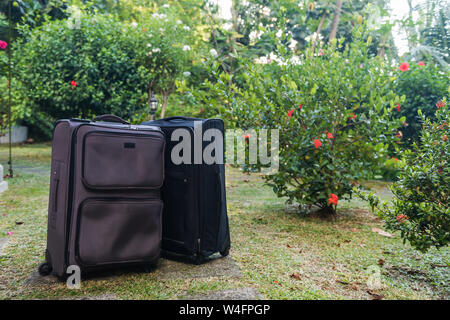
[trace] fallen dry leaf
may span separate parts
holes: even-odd
[[[351,289],[356,291],[357,290],[359,289],[357,285],[355,284],[351,284],[350,287]]]
[[[367,293],[371,296],[373,300],[381,300],[385,297],[384,296],[373,292],[371,290],[367,290]]]
[[[354,232],[359,232],[359,229],[357,228],[352,228],[351,231]]]
[[[371,231],[374,232],[378,233],[380,235],[391,238],[395,236],[381,229],[377,228],[372,228]]]
[[[346,280],[336,280],[337,283],[341,283],[342,284],[347,285],[350,283]]]
[[[295,272],[296,273],[293,273],[289,276],[292,278],[297,279],[295,280],[300,280],[301,278],[299,273]]]
[[[379,263],[377,264],[383,266],[385,264],[385,260],[381,258],[380,258],[377,263]]]

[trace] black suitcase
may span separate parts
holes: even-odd
[[[164,156],[165,138],[160,128],[156,127],[130,125],[120,118],[107,114],[91,121],[75,119],[58,121],[54,129],[52,147],[52,158],[48,218],[46,261],[38,268],[42,276],[51,273],[61,277],[65,277],[68,266],[77,265],[82,272],[114,267],[134,265],[152,265],[159,259],[162,232],[161,225],[162,202],[160,198],[160,191],[164,177]]]
[[[215,253],[220,252],[222,256],[227,256],[230,249],[230,237],[226,203],[224,154],[223,149],[223,138],[221,145],[221,163],[205,164],[202,160],[202,164],[194,164],[194,124],[202,125],[202,136],[209,129],[218,129],[224,138],[224,122],[220,119],[201,119],[182,117],[171,117],[163,119],[150,121],[141,124],[158,126],[164,131],[166,138],[165,173],[165,182],[162,189],[162,198],[164,203],[163,216],[163,228],[162,251],[165,257],[189,256],[195,259],[195,263],[201,263],[207,257]],[[172,150],[180,141],[172,141],[172,133],[178,129],[184,129],[189,132],[191,145],[191,164],[174,164],[171,158]],[[210,142],[203,140],[200,147],[202,152]]]

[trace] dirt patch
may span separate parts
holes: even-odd
[[[55,276],[51,275],[45,276],[40,275],[38,271],[34,271],[29,278],[25,280],[25,285],[30,286],[45,285],[49,285],[58,283],[59,279]]]
[[[414,269],[408,267],[392,266],[384,268],[383,273],[390,278],[395,281],[404,284],[406,284],[414,290],[418,291],[419,290],[435,291],[436,289],[428,275],[428,274],[420,270]]]
[[[229,290],[224,290],[209,292],[211,293],[193,295],[189,296],[184,296],[180,298],[190,300],[260,300],[261,296],[258,290],[254,288],[241,288]]]
[[[66,297],[54,299],[36,299],[39,300],[62,300],[66,301],[71,300],[119,300],[117,296],[115,294],[111,294],[107,293],[108,294],[103,294],[91,296],[80,296]]]
[[[242,274],[239,268],[231,256],[223,257],[214,256],[209,261],[199,265],[195,265],[191,263],[164,259],[160,259],[157,267],[155,270],[158,280],[176,279],[197,278],[220,277],[233,277],[238,278],[242,276]]]
[[[100,294],[102,295],[90,296],[82,296],[78,297],[64,298],[60,300],[118,300],[117,296],[114,294]]]

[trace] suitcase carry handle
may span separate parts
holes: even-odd
[[[121,118],[117,116],[110,114],[104,114],[106,115],[101,115],[94,118],[93,121],[98,121],[115,122],[123,124],[128,124],[130,123]]]
[[[195,118],[193,118],[181,116],[171,116],[173,117],[169,117],[161,119],[162,120],[166,121],[181,120],[198,120]]]

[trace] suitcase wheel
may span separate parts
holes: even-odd
[[[220,251],[220,254],[224,257],[228,256],[229,254],[230,248],[229,246],[222,251]]]
[[[51,266],[46,262],[39,264],[39,266],[38,271],[41,276],[45,276],[50,275],[50,274],[52,270]]]
[[[196,255],[195,258],[194,263],[195,265],[199,265],[203,263],[204,261],[204,259],[202,255]]]

